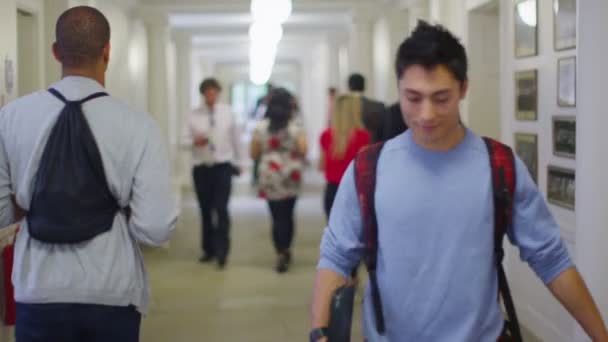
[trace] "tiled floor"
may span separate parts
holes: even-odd
[[[142,323],[142,342],[245,341],[305,341],[309,330],[311,296],[320,238],[324,223],[319,192],[302,195],[297,205],[297,231],[294,248],[294,264],[288,273],[280,275],[273,271],[275,257],[271,242],[266,203],[249,194],[246,185],[242,185],[240,193],[235,195],[231,201],[232,223],[232,249],[227,267],[224,271],[217,271],[214,265],[203,265],[196,262],[199,255],[199,227],[196,203],[191,195],[184,195],[183,207],[178,230],[168,249],[145,250],[145,257],[152,288],[152,301],[149,314]],[[356,323],[353,340],[361,340]]]

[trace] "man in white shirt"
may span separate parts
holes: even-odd
[[[230,106],[217,102],[222,88],[215,78],[207,78],[200,84],[199,91],[203,98],[203,102],[201,106],[190,113],[189,122],[189,129],[193,144],[193,179],[202,217],[201,247],[203,252],[199,262],[209,262],[216,259],[220,270],[225,266],[230,244],[229,236],[230,220],[228,209],[228,205],[231,189],[231,176],[240,173],[240,162],[242,155],[240,151],[240,131],[234,114]]]

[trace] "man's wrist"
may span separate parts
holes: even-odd
[[[310,332],[309,336],[310,342],[316,342],[322,340],[322,339],[327,337],[327,327],[316,327],[318,328],[313,328]]]

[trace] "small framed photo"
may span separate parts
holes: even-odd
[[[557,85],[558,97],[558,106],[563,107],[576,107],[576,57],[570,57],[560,58],[558,61],[558,69],[557,73],[558,77]]]
[[[554,47],[556,51],[571,49],[576,47],[577,31],[576,25],[577,7],[577,0],[554,0]]]
[[[536,56],[538,52],[538,37],[538,9],[537,0],[515,0],[514,17],[514,35],[515,57],[520,58],[525,57]]]
[[[553,151],[554,155],[570,158],[575,158],[576,150],[576,121],[574,116],[555,116],[552,123],[553,141]]]
[[[551,203],[567,209],[574,210],[575,208],[575,170],[548,165],[547,190],[547,197],[549,202]]]
[[[526,71],[520,71],[515,73],[515,82],[516,90],[515,88],[516,116],[516,120],[529,121],[537,121],[537,104],[538,100],[537,93],[537,70],[528,70]]]
[[[519,156],[526,166],[534,182],[538,184],[538,137],[536,134],[524,133],[516,133],[514,145],[516,154]]]

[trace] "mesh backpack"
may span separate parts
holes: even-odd
[[[484,141],[488,150],[492,175],[495,219],[494,226],[494,257],[498,272],[499,294],[504,304],[507,316],[502,334],[499,341],[522,341],[519,324],[506,277],[502,264],[504,253],[502,242],[505,234],[511,223],[512,215],[512,200],[515,190],[515,168],[514,156],[511,148],[490,138],[484,137]],[[375,208],[375,201],[376,167],[384,142],[368,146],[359,152],[355,160],[355,180],[364,229],[365,245],[364,262],[368,271],[371,288],[372,301],[376,322],[377,331],[383,335],[386,329],[383,315],[381,295],[378,286],[376,273],[377,255],[378,229]]]
[[[44,148],[38,169],[34,178],[34,187],[30,208],[27,214],[28,232],[35,239],[48,243],[70,244],[84,242],[111,229],[116,214],[120,209],[116,200],[110,191],[104,171],[102,159],[95,139],[82,110],[82,104],[109,94],[102,92],[96,93],[78,101],[70,101],[52,87],[49,92],[65,104],[52,128],[47,142]]]

